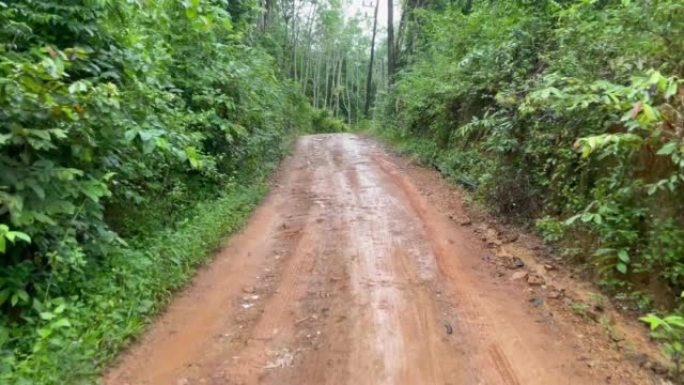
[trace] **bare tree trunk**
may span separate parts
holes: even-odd
[[[264,0],[264,4],[265,10],[263,14],[262,15],[261,26],[262,32],[266,32],[270,18],[273,8],[273,4],[275,0]]]
[[[305,96],[308,88],[309,75],[311,68],[311,58],[312,54],[313,38],[312,34],[314,15],[317,11],[318,3],[316,3],[312,8],[307,24],[307,38],[308,42],[306,62],[304,66],[304,78],[302,84],[302,91]]]
[[[332,109],[334,102],[334,95],[336,74],[337,68],[337,64],[336,55],[337,54],[333,53],[330,59],[332,63],[332,68],[330,72],[330,86],[328,92],[329,92],[328,105],[325,107]]]
[[[328,106],[328,94],[329,86],[328,88],[329,80],[329,62],[326,57],[325,62],[325,80],[324,97],[324,101],[323,108],[327,108]]]
[[[320,85],[320,70],[322,63],[322,54],[319,54],[316,63],[313,87],[314,108],[318,108],[319,101]]]
[[[404,2],[402,9],[398,30],[396,42],[394,49],[395,61],[395,65],[401,65],[402,52],[402,48],[404,45],[404,41],[406,33],[406,29],[408,28],[409,16],[411,13],[412,5],[410,0]]]
[[[298,20],[297,13],[296,0],[292,0],[292,70],[291,75],[296,83],[297,77],[297,53],[296,55],[297,49],[297,18]]]
[[[379,4],[380,0],[376,0],[376,4],[374,12],[374,19],[371,46],[370,58],[369,65],[368,74],[366,82],[366,89],[364,113],[368,118],[370,107],[371,99],[372,77],[374,57],[374,49],[377,27],[377,20]]]
[[[351,103],[350,88],[349,63],[347,60],[347,64],[345,67],[345,89],[346,93],[347,101],[345,104],[345,106],[347,110],[347,123],[350,124],[352,123],[352,110]]]
[[[336,116],[340,114],[341,114],[340,105],[340,96],[341,92],[340,88],[341,78],[342,69],[344,61],[344,55],[341,51],[340,54],[340,60],[338,65],[338,69],[336,85],[335,90],[336,99],[335,106],[335,114]]]
[[[388,0],[388,29],[387,33],[388,45],[388,85],[392,84],[395,71],[395,54],[394,37],[393,14],[393,0]]]
[[[358,50],[357,55],[355,63],[355,67],[354,72],[355,70],[356,89],[354,93],[355,97],[355,119],[357,124],[359,120],[360,108],[360,103],[361,83],[359,71],[360,61],[359,62]]]

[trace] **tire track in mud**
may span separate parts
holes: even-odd
[[[239,351],[240,363],[234,362],[225,368],[225,380],[237,384],[247,384],[267,381],[273,369],[281,368],[293,364],[299,351],[293,348],[297,318],[301,312],[299,301],[304,295],[309,285],[307,277],[312,273],[320,247],[325,244],[327,238],[321,237],[317,230],[319,223],[316,219],[325,208],[326,195],[312,189],[315,179],[325,177],[316,172],[310,172],[311,164],[324,164],[332,162],[328,154],[313,150],[313,144],[309,141],[302,141],[299,146],[306,155],[304,162],[297,167],[303,171],[291,187],[289,195],[283,204],[283,210],[294,210],[293,214],[285,218],[276,237],[276,246],[278,250],[285,253],[283,264],[277,274],[280,278],[277,287],[265,304],[264,310],[251,331],[245,348]]]
[[[372,159],[378,166],[404,194],[411,207],[423,226],[439,271],[451,284],[447,286],[447,290],[455,303],[459,320],[456,329],[471,338],[469,342],[471,346],[470,367],[473,372],[472,376],[490,384],[519,385],[520,381],[513,366],[497,340],[493,332],[493,325],[489,322],[495,318],[489,311],[481,306],[465,288],[470,286],[468,278],[462,275],[463,266],[452,266],[458,259],[457,255],[451,255],[446,251],[451,245],[446,238],[440,238],[439,234],[444,234],[448,232],[433,220],[431,216],[438,217],[437,213],[431,213],[414,185],[409,182],[396,168],[394,164],[377,155],[373,155]],[[493,376],[491,372],[476,370],[483,367],[495,367],[498,376]],[[522,336],[516,335],[517,339],[522,340]],[[459,245],[466,243],[462,239]]]

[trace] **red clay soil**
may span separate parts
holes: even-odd
[[[410,384],[471,385],[660,384],[649,369],[628,358],[612,338],[605,337],[598,322],[587,330],[587,321],[562,310],[562,296],[545,281],[551,278],[514,266],[502,267],[500,244],[493,253],[492,245],[479,227],[449,219],[467,217],[460,202],[450,202],[448,207],[436,197],[451,188],[444,182],[407,166],[372,139],[350,134],[302,136],[294,154],[284,163],[277,184],[241,233],[233,237],[212,263],[200,271],[190,285],[151,326],[146,335],[127,352],[102,380],[106,385],[181,385],[210,384],[235,385]]]

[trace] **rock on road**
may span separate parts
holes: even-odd
[[[579,337],[561,323],[538,322],[516,282],[495,278],[482,266],[487,250],[481,239],[468,227],[460,226],[431,204],[397,162],[374,140],[351,134],[310,135],[299,139],[294,154],[284,162],[274,187],[243,231],[232,237],[211,263],[204,267],[141,339],[108,371],[102,382],[108,385],[270,384],[277,385],[373,385],[422,384],[481,385],[647,384],[629,363],[618,361],[594,368],[581,358],[589,353]]]

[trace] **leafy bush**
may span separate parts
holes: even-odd
[[[640,320],[650,325],[653,337],[663,341],[664,350],[673,362],[675,366],[673,375],[681,384],[682,367],[684,364],[684,317],[676,315],[671,315],[661,318],[653,314],[640,318]]]
[[[79,295],[41,297],[32,299],[32,308],[39,315],[28,322],[13,322],[3,325],[0,334],[2,344],[0,350],[0,383],[25,384],[95,383],[95,377],[104,364],[111,360],[130,338],[142,331],[148,317],[156,313],[169,299],[174,290],[183,285],[199,263],[205,261],[226,235],[240,227],[266,190],[261,177],[251,186],[226,185],[226,192],[216,199],[203,202],[190,209],[186,218],[176,224],[176,228],[159,231],[155,235],[132,240],[129,246],[112,248],[107,259],[99,265],[89,268],[84,272],[82,281],[74,283],[80,291]]]
[[[312,121],[311,126],[314,133],[328,133],[343,132],[347,131],[347,125],[339,118],[332,116],[329,110],[325,109],[315,109],[312,114]]]

